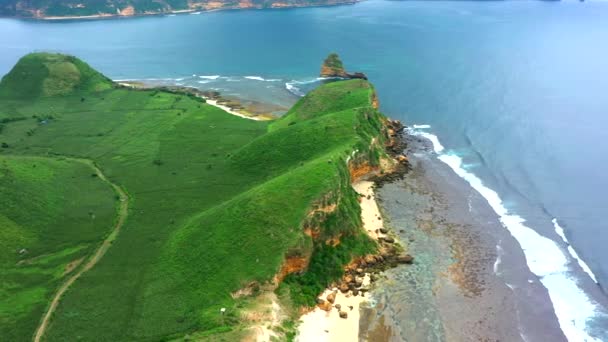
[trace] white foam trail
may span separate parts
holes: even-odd
[[[565,235],[564,229],[559,225],[556,218],[553,218],[552,221],[556,232],[562,239],[567,245],[567,248],[571,256],[577,261],[579,265],[591,278],[595,283],[599,283],[598,282],[594,274],[589,267],[578,255],[567,239]]]
[[[244,78],[252,80],[263,81],[265,81],[265,79],[259,76],[244,76]]]
[[[285,86],[288,91],[297,96],[303,97],[305,94],[301,92],[299,88],[294,85],[293,82],[288,82],[284,84],[286,85]]]
[[[419,129],[427,129],[431,127],[430,125],[412,125],[413,129],[409,129],[409,133],[412,135],[421,136],[425,138],[430,141],[431,141],[433,148],[434,152],[438,154],[442,152],[444,149],[443,145],[439,142],[438,137],[432,134],[422,131],[416,130]]]
[[[201,76],[197,76],[200,78],[204,79],[215,80],[221,77],[219,76],[221,75],[205,75]]]
[[[434,134],[413,130],[411,134],[423,136],[431,141],[435,152],[439,154],[438,159],[445,163],[459,176],[469,183],[471,187],[481,194],[499,217],[502,224],[519,243],[525,255],[527,264],[531,271],[538,276],[548,292],[561,328],[563,332],[569,341],[601,341],[586,333],[586,322],[594,317],[599,310],[597,304],[591,300],[583,290],[578,287],[576,280],[569,275],[568,260],[558,245],[553,241],[541,235],[526,225],[524,218],[509,212],[496,192],[484,185],[480,178],[463,168],[461,158],[453,154],[440,153],[445,149]]]
[[[498,269],[498,268],[502,262],[502,256],[504,253],[502,248],[500,245],[496,245],[497,258],[493,266],[493,270],[495,274],[499,274]]]
[[[193,12],[189,14],[193,15],[199,15],[202,13],[200,12]]]

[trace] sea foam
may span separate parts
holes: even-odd
[[[199,78],[212,80],[216,80],[216,79],[220,78],[220,75],[206,75],[202,76],[198,76]]]
[[[567,245],[567,248],[571,256],[576,260],[581,268],[588,274],[595,283],[599,283],[598,282],[595,275],[591,270],[589,266],[580,258],[574,249],[569,242],[565,235],[564,229],[560,226],[556,218],[553,218],[552,221],[556,232],[562,239]]]
[[[434,152],[438,155],[438,159],[449,166],[455,173],[469,183],[471,187],[481,194],[499,217],[501,223],[519,243],[525,255],[527,264],[531,271],[539,277],[541,282],[547,289],[562,331],[569,341],[601,341],[587,334],[586,325],[599,311],[597,304],[579,287],[576,280],[569,274],[567,257],[559,246],[552,240],[542,236],[526,225],[526,221],[518,215],[509,212],[496,192],[485,186],[480,178],[465,169],[461,158],[451,153],[444,153],[445,148],[441,145],[436,135],[420,130],[431,128],[427,125],[420,125],[409,130],[410,134],[427,138],[433,145]]]

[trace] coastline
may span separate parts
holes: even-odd
[[[361,335],[371,341],[391,341],[395,340],[422,341],[437,340],[566,341],[553,309],[553,305],[547,291],[533,274],[525,266],[525,257],[516,240],[502,226],[496,215],[482,197],[447,166],[435,158],[430,143],[416,136],[407,135],[408,148],[406,153],[412,164],[412,169],[403,180],[384,184],[378,191],[380,207],[388,222],[401,240],[409,241],[408,248],[416,257],[416,262],[410,267],[400,267],[387,270],[371,294],[375,306],[363,309],[361,320]]]
[[[218,93],[213,93],[202,91],[196,88],[179,86],[161,86],[147,83],[140,81],[134,81],[122,80],[120,81],[115,81],[119,86],[137,89],[155,89],[164,90],[172,92],[180,92],[190,94],[205,100],[206,104],[219,108],[230,114],[243,118],[258,121],[271,120],[276,118],[267,114],[255,114],[244,109],[237,100],[235,101],[227,101]],[[233,103],[233,106],[228,105]]]
[[[315,4],[308,5],[292,4],[286,5],[265,7],[261,6],[251,6],[247,7],[235,6],[230,6],[219,8],[195,8],[179,10],[174,10],[166,12],[159,12],[139,13],[130,15],[114,14],[105,13],[101,14],[81,16],[49,16],[37,17],[15,16],[0,16],[0,18],[7,18],[27,20],[54,21],[88,20],[121,19],[126,19],[147,17],[156,16],[171,16],[183,14],[198,14],[215,12],[220,11],[251,10],[277,10],[284,9],[305,8],[328,7],[346,5],[353,5],[364,0],[347,0],[326,4]]]
[[[357,295],[351,291],[343,292],[337,287],[329,287],[317,298],[320,304],[311,311],[301,316],[296,341],[325,341],[330,342],[359,341],[360,310],[362,306],[368,303],[372,289],[372,276],[366,272],[361,278],[362,287],[366,291],[358,291]],[[352,184],[353,189],[361,195],[361,216],[363,223],[363,228],[370,237],[375,240],[386,235],[378,231],[383,227],[380,210],[375,197],[374,182],[362,180]],[[346,312],[347,318],[341,318],[339,312]]]

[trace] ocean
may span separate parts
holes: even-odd
[[[378,90],[382,112],[411,126],[409,133],[430,143],[427,155],[474,191],[514,240],[525,256],[523,267],[539,280],[553,306],[556,321],[569,341],[608,340],[608,313],[606,294],[608,279],[608,203],[603,192],[608,190],[608,61],[608,2],[464,1],[394,1],[372,0],[346,6],[296,9],[231,11],[187,15],[51,22],[10,19],[0,19],[0,74],[6,74],[21,55],[34,51],[56,51],[77,55],[113,79],[148,80],[198,87],[286,108],[322,81],[317,77],[322,59],[332,50],[340,54],[348,70],[365,72]]]

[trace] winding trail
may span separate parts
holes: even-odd
[[[111,246],[127,218],[128,212],[129,198],[125,191],[117,185],[108,180],[101,170],[90,160],[85,159],[65,158],[88,165],[92,168],[100,179],[110,185],[119,196],[119,201],[118,216],[112,231],[86,263],[85,265],[78,270],[75,274],[68,278],[62,286],[58,289],[40,323],[36,331],[34,338],[34,342],[40,342],[45,333],[53,314],[56,310],[63,295],[74,282],[83,274],[97,264]]]

